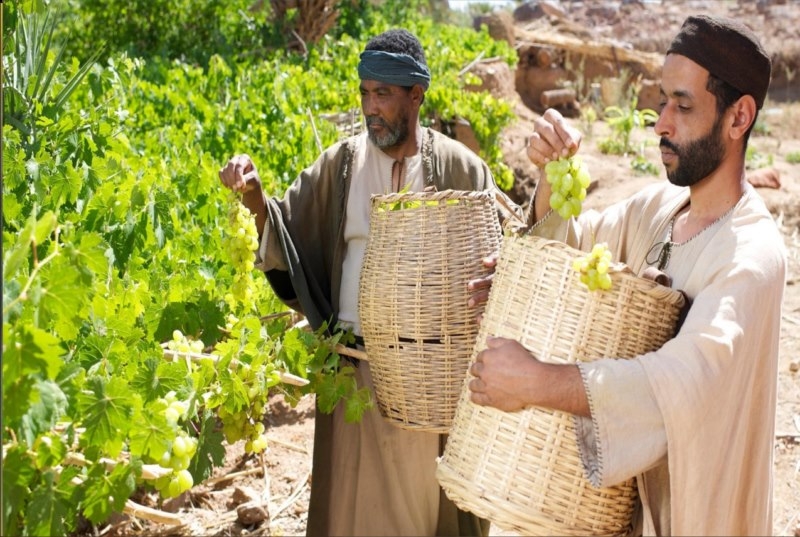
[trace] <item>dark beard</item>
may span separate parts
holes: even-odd
[[[718,117],[707,135],[682,145],[677,145],[662,137],[659,145],[669,149],[677,155],[677,167],[671,172],[667,171],[667,177],[672,184],[679,186],[691,186],[708,176],[718,168],[724,158],[725,148],[721,140],[722,118]]]
[[[407,140],[409,135],[408,122],[408,116],[404,112],[395,124],[391,124],[378,117],[367,117],[366,120],[367,127],[374,124],[380,125],[388,130],[387,134],[380,136],[375,135],[372,130],[368,130],[368,135],[370,140],[381,149],[391,148],[401,144]]]

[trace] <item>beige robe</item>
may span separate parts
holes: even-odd
[[[479,535],[488,532],[488,523],[471,514],[457,509],[434,480],[435,460],[441,452],[444,436],[427,433],[408,433],[383,420],[375,409],[360,425],[344,424],[341,415],[316,414],[312,482],[307,535],[326,536],[334,533],[412,535]],[[356,250],[363,230],[347,236],[351,217],[363,223],[367,192],[379,194],[388,190],[389,173],[385,189],[380,177],[367,177],[378,182],[362,191],[354,182],[375,171],[363,159],[368,144],[365,133],[342,141],[324,151],[313,165],[303,170],[281,199],[267,199],[267,220],[257,258],[257,267],[264,271],[277,296],[288,305],[304,314],[315,330],[326,322],[330,328],[338,323],[340,313],[350,322],[354,322],[352,294],[357,288],[355,274],[361,263],[348,257],[349,241]],[[497,187],[487,164],[462,144],[426,127],[421,142],[420,163],[413,158],[406,168],[422,175],[422,185],[415,181],[415,186],[431,186],[439,190],[488,190],[505,199],[505,206],[514,206]],[[360,364],[357,375],[361,385],[370,385],[368,364]],[[511,214],[498,207],[498,216],[501,220]],[[351,195],[360,197],[361,201],[350,200]]]
[[[575,420],[583,442],[582,454],[588,478],[597,486],[610,486],[636,475],[642,502],[639,530],[646,535],[772,535],[772,469],[781,306],[785,281],[786,261],[783,241],[773,219],[758,195],[750,185],[731,213],[682,245],[674,245],[665,271],[673,280],[672,287],[683,290],[694,302],[679,333],[657,351],[629,360],[604,359],[580,365],[593,418]],[[608,243],[615,260],[624,262],[640,275],[648,265],[648,252],[665,237],[672,218],[688,201],[688,189],[660,183],[600,213],[587,211],[577,222],[565,223],[553,212],[537,224],[532,232],[543,237],[562,239],[587,251],[594,241]]]

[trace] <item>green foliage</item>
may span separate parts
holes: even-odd
[[[774,156],[771,154],[765,154],[759,151],[752,145],[747,146],[745,158],[745,165],[746,169],[751,170],[758,169],[763,167],[772,166],[774,163]]]
[[[3,208],[3,493],[3,534],[70,534],[82,515],[97,525],[119,509],[135,489],[153,487],[143,476],[143,465],[156,465],[180,435],[198,438],[197,452],[189,467],[195,483],[207,478],[224,457],[219,412],[254,407],[268,390],[284,389],[291,400],[313,392],[327,411],[344,399],[347,420],[357,420],[372,403],[367,391],[357,389],[349,366],[341,364],[334,346],[348,336],[291,328],[288,315],[263,278],[255,278],[256,309],[242,312],[237,320],[225,299],[235,277],[221,240],[228,209],[228,194],[219,184],[218,169],[233,153],[248,152],[259,165],[265,189],[279,196],[298,173],[341,135],[321,114],[358,109],[356,62],[364,39],[333,32],[302,56],[278,52],[237,62],[223,50],[214,52],[219,37],[245,33],[255,22],[230,3],[210,2],[198,8],[191,2],[116,2],[53,0],[67,14],[58,23],[42,2],[8,2],[2,6],[11,29],[4,36]],[[409,8],[406,26],[419,34],[430,57],[435,82],[426,100],[426,119],[462,117],[470,121],[499,184],[510,185],[510,171],[503,166],[497,143],[501,128],[512,118],[509,105],[483,93],[462,91],[471,80],[459,72],[478,56],[514,59],[514,51],[483,33],[433,25]],[[198,342],[205,351],[173,359],[164,351],[176,329]],[[363,17],[365,35],[377,33],[397,21],[378,9]],[[164,398],[173,393],[188,409],[177,421],[168,420]],[[281,384],[282,371],[310,381],[298,388]],[[132,36],[148,37],[138,43],[153,50],[116,46]],[[191,30],[199,23],[219,24],[219,34]],[[169,50],[171,59],[161,60],[146,56]],[[103,458],[118,459],[117,467],[109,472]],[[62,41],[71,28],[80,41]],[[212,20],[222,11],[237,14]],[[247,419],[264,418],[254,411]]]
[[[123,54],[133,57],[151,59],[162,57],[182,60],[192,64],[205,65],[213,54],[233,57],[263,50],[262,39],[259,29],[264,27],[266,14],[249,11],[255,3],[250,0],[94,0],[53,0],[54,7],[62,17],[61,34],[70,37],[69,53],[77,57],[86,57],[102,43],[107,47],[102,59]]]
[[[785,158],[786,162],[792,164],[796,164],[800,163],[800,151],[794,151],[786,154]]]
[[[599,142],[599,149],[605,154],[627,154],[633,151],[631,136],[635,129],[642,129],[658,120],[658,113],[650,109],[637,110],[638,99],[635,95],[625,107],[613,106],[605,108],[604,113],[605,120],[612,129],[612,136]]]
[[[644,175],[652,175],[657,176],[660,172],[660,168],[655,164],[647,159],[643,154],[639,153],[631,162],[632,169],[638,173]]]

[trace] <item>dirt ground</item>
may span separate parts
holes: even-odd
[[[752,168],[772,168],[780,179],[780,188],[763,187],[758,189],[773,213],[786,241],[789,264],[780,346],[779,385],[775,448],[774,535],[800,535],[800,165],[788,156],[800,154],[800,92],[794,78],[800,42],[800,1],[737,2],[733,0],[653,3],[621,2],[591,3],[561,2],[560,10],[541,18],[513,24],[528,43],[531,29],[547,28],[594,40],[611,39],[641,51],[661,51],[688,12],[725,12],[743,19],[765,38],[765,46],[777,65],[769,99],[761,115],[764,126],[750,141],[756,152]],[[157,524],[123,516],[100,531],[107,535],[304,535],[306,526],[310,479],[313,426],[313,399],[307,398],[293,409],[275,395],[266,423],[271,444],[264,457],[245,456],[240,444],[229,446],[225,467],[217,469],[214,480],[197,486],[179,499],[167,502],[162,509],[176,513],[183,525]],[[659,175],[637,175],[631,168],[631,157],[602,155],[597,144],[611,134],[604,121],[588,122],[577,116],[569,120],[585,133],[581,152],[597,185],[586,200],[586,207],[600,208],[650,182],[664,180],[653,130],[634,132],[634,140],[643,143],[646,160],[658,166]],[[518,121],[505,131],[502,142],[507,162],[517,174],[517,196],[523,200],[538,178],[524,156],[524,146],[536,113],[523,104],[513,75],[494,78],[495,90],[517,102]],[[262,504],[270,519],[244,524],[237,518],[237,506],[247,501]],[[493,526],[492,535],[515,535]],[[155,498],[137,498],[144,504],[156,506]],[[525,43],[515,36],[520,51]]]

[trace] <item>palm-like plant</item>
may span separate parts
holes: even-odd
[[[39,145],[42,131],[58,122],[67,101],[98,59],[102,49],[98,49],[84,64],[76,69],[71,68],[63,62],[64,47],[53,42],[55,22],[49,11],[24,13],[17,9],[15,30],[6,44],[3,61],[3,104],[4,122],[19,130],[28,156],[35,153]]]

